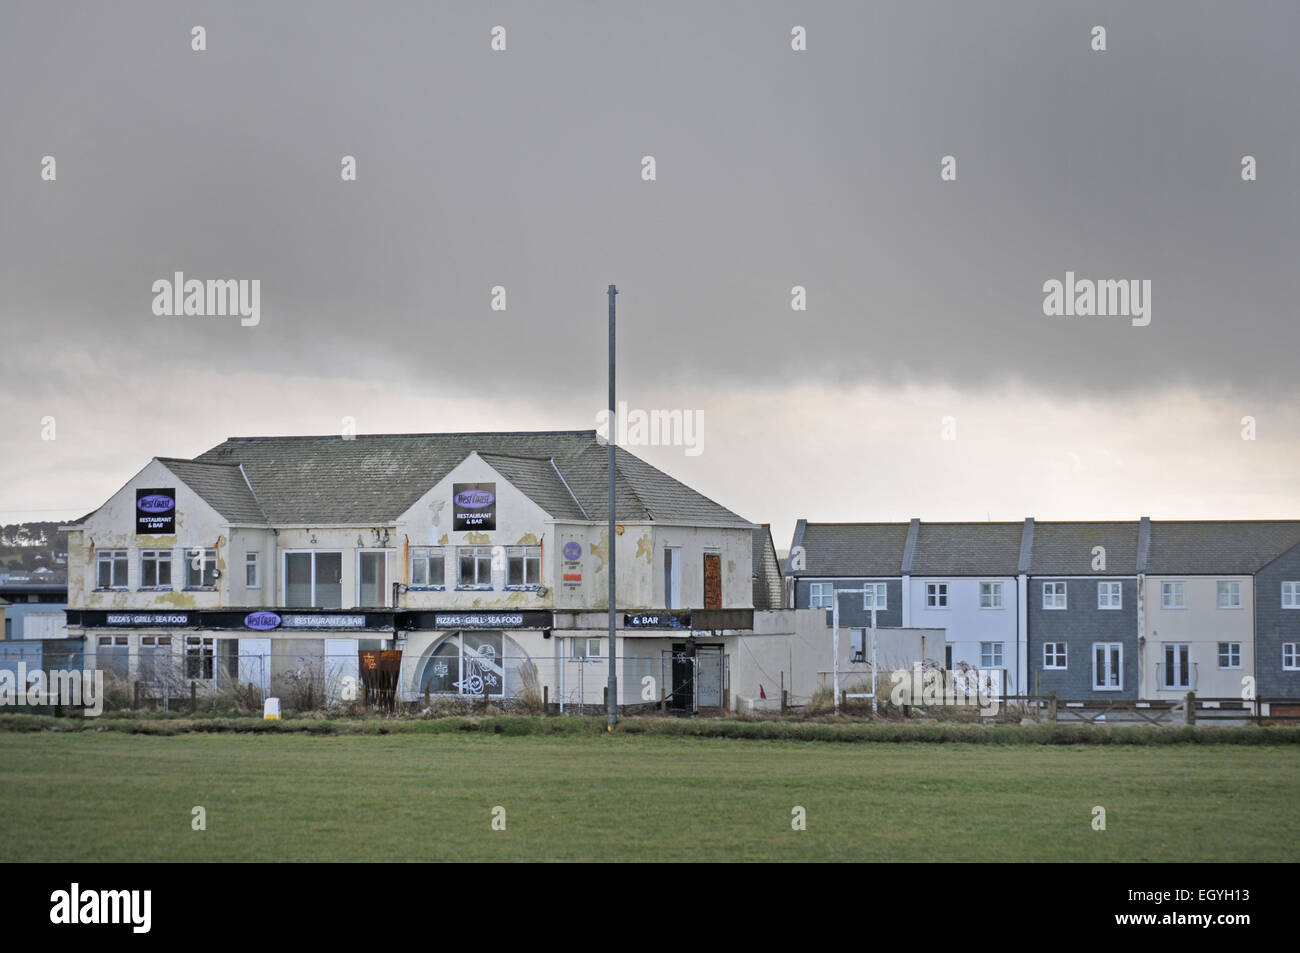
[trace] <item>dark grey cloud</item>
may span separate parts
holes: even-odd
[[[1138,392],[1184,384],[1293,399],[1300,211],[1295,3],[923,3],[61,4],[9,2],[0,39],[0,320],[13,347],[0,356],[4,390],[94,397],[97,381],[61,362],[53,370],[25,355],[74,353],[169,388],[180,374],[219,367],[401,382],[434,378],[450,393],[486,381],[502,395],[603,393],[605,283],[620,283],[625,387],[660,381],[862,381],[988,387],[1011,379],[1058,396]],[[261,278],[263,325],[245,330],[234,319],[153,317],[150,283],[179,269],[191,277]],[[1043,317],[1041,283],[1069,269],[1085,277],[1152,279],[1153,323],[1140,330],[1118,319]],[[1241,154],[1259,157],[1260,182],[1239,181]],[[41,183],[38,162],[45,153],[58,158],[58,183]],[[958,182],[938,182],[941,155],[957,156]],[[789,288],[807,286],[810,311],[790,312]],[[509,52],[489,52],[489,29],[506,25]],[[1092,24],[1107,26],[1109,51],[1089,51]],[[342,155],[358,157],[359,181],[339,181]],[[809,51],[790,52],[789,29],[808,27]],[[509,311],[489,311],[489,289],[507,287]],[[189,50],[189,28],[207,27],[208,52]],[[640,181],[639,158],[657,157],[658,182]]]

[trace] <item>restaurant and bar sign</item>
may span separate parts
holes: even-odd
[[[649,612],[651,613],[624,614],[624,627],[632,629],[691,629],[691,616],[689,612],[684,613],[664,612]]]
[[[453,483],[453,531],[496,530],[496,483]]]
[[[549,628],[553,625],[553,614],[547,610],[524,610],[516,612],[478,612],[472,613],[450,612],[412,613],[415,628],[442,630],[465,629],[494,629]]]
[[[176,493],[174,488],[136,488],[136,534],[175,534]]]

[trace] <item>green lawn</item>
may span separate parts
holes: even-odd
[[[1294,792],[1300,769],[1298,746],[1103,746],[844,744],[652,737],[436,735],[342,736],[195,734],[166,737],[89,733],[0,734],[0,861],[412,860],[847,860],[1300,861],[1300,809]],[[807,808],[807,831],[791,830],[791,808]],[[1093,806],[1107,808],[1107,831],[1091,829]],[[207,831],[191,830],[192,807],[206,808]],[[506,809],[506,831],[491,830],[493,807]]]

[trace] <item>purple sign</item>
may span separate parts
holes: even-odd
[[[248,614],[244,620],[245,627],[257,631],[267,631],[277,628],[281,623],[282,619],[278,614],[268,611],[261,611]]]
[[[175,534],[175,488],[136,488],[136,526],[135,530],[137,534]]]
[[[563,548],[563,555],[566,560],[571,561],[576,561],[580,559],[583,551],[580,543],[576,542],[567,542]]]
[[[496,502],[495,483],[453,483],[453,531],[495,530]]]

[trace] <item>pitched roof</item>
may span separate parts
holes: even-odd
[[[753,585],[753,608],[758,609],[778,609],[782,607],[783,585],[780,565],[771,535],[769,524],[763,524],[752,531],[753,543],[752,557]]]
[[[556,518],[606,519],[607,447],[598,441],[594,430],[582,431],[375,435],[231,438],[195,458],[197,464],[242,464],[266,517],[274,524],[343,524],[393,521],[474,451]],[[705,522],[745,528],[753,524],[622,449],[617,447],[615,516],[626,521]]]
[[[268,520],[238,463],[211,463],[172,458],[155,458],[223,517],[233,523],[265,524]]]
[[[802,576],[896,576],[900,574],[903,554],[909,527],[909,523],[806,523],[801,544],[804,548],[805,569],[793,572],[787,559],[787,573]]]
[[[913,575],[996,575],[1013,576],[1017,574],[1024,522],[1004,523],[930,523],[920,522],[915,554],[911,570]]]
[[[1034,522],[1032,542],[1032,556],[1029,569],[1030,575],[1135,575],[1136,571],[1140,521],[1082,522]],[[1099,545],[1105,549],[1105,570],[1093,569],[1093,549]]]
[[[1151,525],[1151,540],[1147,571],[1153,574],[1241,574],[1254,573],[1300,543],[1300,521],[1153,521]]]

